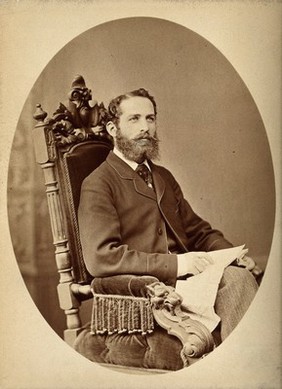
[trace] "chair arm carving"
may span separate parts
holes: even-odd
[[[182,342],[183,346],[181,355],[185,367],[193,363],[193,358],[199,358],[213,350],[215,346],[213,338],[209,330],[201,323],[190,318],[188,310],[186,312],[181,305],[182,301],[182,297],[177,293],[173,287],[167,286],[161,282],[156,282],[147,286],[148,294],[150,298],[154,318],[159,325],[168,331],[168,333],[177,337]]]

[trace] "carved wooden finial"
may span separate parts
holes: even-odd
[[[36,110],[33,116],[33,118],[39,122],[39,123],[43,123],[46,117],[47,117],[47,113],[42,109],[41,104],[36,104]]]
[[[86,88],[86,84],[84,79],[81,75],[77,74],[74,78],[73,82],[72,83],[71,88]]]
[[[74,144],[93,139],[107,140],[111,143],[111,139],[106,130],[105,125],[105,121],[107,117],[107,111],[102,103],[95,102],[94,106],[90,106],[89,101],[92,100],[91,90],[86,87],[84,78],[80,75],[76,75],[73,80],[66,105],[60,103],[59,106],[52,116],[47,118],[47,113],[42,109],[41,104],[36,104],[36,110],[33,116],[37,123],[34,127],[39,128],[45,128],[46,137],[50,135],[52,145],[56,147],[69,147]]]

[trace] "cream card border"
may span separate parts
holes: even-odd
[[[1,1],[0,6],[0,57],[1,93],[0,97],[1,117],[1,235],[1,314],[0,318],[1,332],[1,348],[0,385],[3,388],[146,388],[242,388],[279,388],[281,363],[280,344],[280,324],[281,310],[280,306],[281,214],[281,67],[281,1],[124,1],[114,2],[96,1]],[[183,25],[198,33],[215,45],[233,65],[248,87],[260,111],[268,134],[275,170],[277,197],[277,207],[276,226],[272,248],[265,278],[257,296],[245,319],[226,342],[204,361],[185,370],[164,375],[140,376],[118,373],[93,364],[80,356],[59,339],[37,311],[24,285],[14,257],[8,227],[6,205],[6,193],[7,171],[10,149],[18,118],[29,91],[42,70],[51,58],[68,42],[84,31],[103,22],[128,16],[149,16],[163,18]]]

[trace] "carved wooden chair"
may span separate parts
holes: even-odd
[[[181,297],[175,293],[174,289],[166,286],[158,281],[155,277],[127,275],[94,279],[88,272],[85,266],[80,242],[77,216],[82,180],[104,161],[112,147],[112,142],[105,129],[106,111],[103,104],[90,105],[91,93],[81,76],[77,76],[72,84],[67,106],[61,104],[51,118],[47,118],[47,114],[38,103],[34,117],[37,122],[33,132],[36,160],[43,169],[55,251],[55,258],[60,277],[58,288],[59,302],[66,315],[66,329],[64,333],[65,341],[83,355],[94,362],[131,367],[166,370],[176,370],[189,365],[201,358],[215,347],[214,340],[209,331],[200,323],[190,319],[188,313],[181,310]],[[86,299],[93,299],[93,309],[90,324],[82,325],[79,313],[80,306]]]

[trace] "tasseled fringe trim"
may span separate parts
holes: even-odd
[[[154,327],[154,319],[149,299],[141,297],[95,294],[94,293],[91,325],[91,335],[108,333],[109,335],[115,333],[134,333],[138,332],[144,335],[153,331]]]

